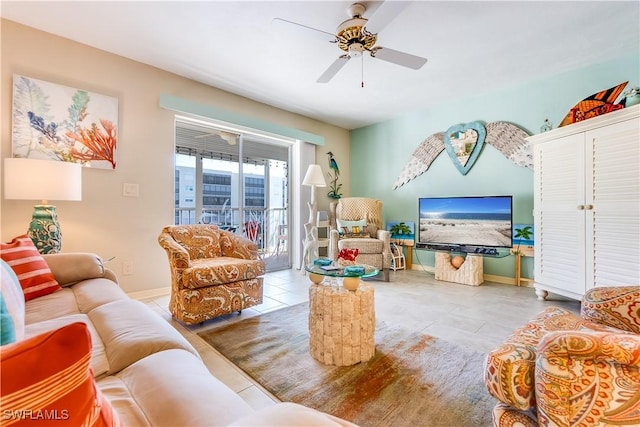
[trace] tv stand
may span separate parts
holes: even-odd
[[[449,253],[439,251],[435,253],[435,279],[463,284],[473,286],[478,286],[483,283],[483,257],[475,254],[467,254],[465,261],[457,269],[451,262],[453,256]]]
[[[475,246],[470,246],[450,244],[434,244],[416,243],[416,248],[434,251],[437,253],[442,252],[453,254],[472,255],[476,255],[484,257],[502,258],[511,255],[511,248],[499,248]]]

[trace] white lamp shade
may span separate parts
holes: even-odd
[[[323,172],[320,165],[314,164],[309,165],[309,166],[302,183],[302,185],[311,186],[324,187],[326,186],[326,182],[324,178]]]
[[[37,200],[69,200],[74,201],[81,200],[82,192],[82,178],[81,173],[82,165],[78,163],[59,161],[19,158],[4,158],[4,199]]]

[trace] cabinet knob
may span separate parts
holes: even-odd
[[[584,210],[585,208],[585,206],[583,205],[578,205],[577,208],[579,210]]]
[[[591,210],[593,209],[593,205],[589,205],[591,204],[587,205],[586,205],[585,209],[587,210]]]

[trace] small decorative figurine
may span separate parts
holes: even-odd
[[[327,194],[330,198],[335,200],[340,199],[342,195],[339,191],[342,185],[337,183],[338,178],[340,173],[338,165],[336,161],[332,152],[327,152],[329,159],[329,167],[333,173],[329,172],[328,175],[330,178],[331,184],[329,193]]]
[[[552,130],[552,125],[548,118],[545,118],[545,119],[540,129],[541,134],[542,133]]]
[[[640,87],[635,87],[630,89],[622,95],[625,95],[624,102],[625,107],[627,107],[638,104],[640,103]]]

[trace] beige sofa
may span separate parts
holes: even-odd
[[[110,403],[123,426],[156,426],[289,425],[333,425],[352,426],[353,424],[303,406],[290,403],[281,403],[256,412],[238,395],[211,374],[192,345],[166,321],[143,303],[129,298],[118,285],[115,275],[104,267],[102,260],[94,254],[80,253],[43,255],[62,290],[26,302],[25,315],[25,339],[79,321],[87,324],[92,341],[91,365],[97,386]],[[8,275],[2,274],[2,287],[7,286]]]

